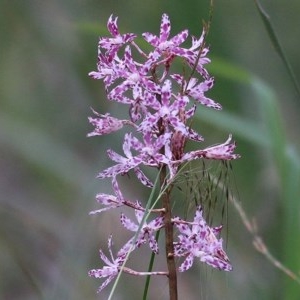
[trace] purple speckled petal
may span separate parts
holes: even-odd
[[[169,18],[167,14],[163,14],[161,22],[160,31],[160,41],[166,41],[168,39],[170,32],[171,28],[171,24]]]
[[[134,223],[127,217],[123,214],[121,214],[120,219],[122,225],[127,229],[131,231],[137,231],[138,227],[135,223]]]

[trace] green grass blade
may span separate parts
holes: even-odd
[[[294,85],[294,86],[300,98],[300,88],[297,80],[293,70],[285,54],[274,29],[269,16],[262,7],[259,1],[257,0],[254,1],[260,16],[261,17],[268,34],[272,44],[275,50],[278,54],[279,56],[282,60]]]
[[[143,297],[142,299],[145,300],[147,299],[147,297],[149,289],[151,277],[149,274],[146,279],[144,290]],[[149,263],[148,270],[146,271],[150,272],[152,271],[155,259],[155,257],[156,257],[154,252],[152,252],[151,255]],[[158,230],[155,237],[156,241],[158,241],[160,233]]]
[[[145,213],[134,236],[132,244],[134,245],[144,224],[148,218],[151,212],[151,209],[153,209],[163,193],[165,189],[161,191],[160,192],[157,198],[155,198],[155,193],[158,186],[160,175],[160,171],[159,171],[156,177],[155,181],[145,208]],[[114,293],[118,283],[122,274],[122,268],[117,277],[109,295],[108,300],[112,299]],[[127,254],[127,255],[123,264],[124,267],[131,253],[131,249]]]

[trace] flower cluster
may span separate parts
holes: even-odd
[[[108,114],[100,114],[93,110],[94,116],[88,119],[95,129],[88,136],[105,135],[127,126],[131,129],[125,134],[123,144],[123,155],[119,154],[111,149],[107,149],[107,155],[115,163],[98,174],[99,178],[111,178],[114,195],[99,193],[96,198],[103,207],[90,213],[95,214],[114,208],[123,206],[135,209],[138,225],[121,213],[121,224],[127,229],[136,233],[135,237],[129,240],[114,259],[111,252],[111,237],[109,241],[109,249],[112,258],[112,262],[100,251],[100,257],[106,265],[101,269],[89,271],[89,275],[98,278],[108,277],[99,290],[103,289],[121,270],[136,275],[144,275],[146,272],[137,272],[124,267],[126,254],[148,242],[151,250],[157,254],[159,250],[154,233],[164,227],[164,208],[150,211],[159,215],[147,224],[143,214],[148,213],[141,203],[130,201],[124,198],[117,181],[118,176],[133,171],[141,183],[149,188],[153,187],[153,182],[143,173],[142,168],[149,167],[159,169],[166,166],[168,173],[165,183],[172,183],[182,164],[197,159],[231,160],[238,158],[239,154],[234,154],[235,143],[231,141],[231,134],[224,143],[185,153],[185,146],[188,141],[203,142],[203,137],[189,126],[199,104],[220,111],[221,105],[204,95],[213,87],[214,80],[204,66],[211,61],[207,58],[208,49],[205,45],[205,29],[199,39],[192,36],[190,47],[182,47],[189,35],[187,29],[170,38],[171,25],[168,15],[163,13],[159,36],[146,32],[142,36],[149,45],[148,52],[143,51],[135,42],[137,36],[132,33],[120,34],[117,23],[117,17],[110,16],[107,26],[112,37],[103,37],[99,39],[97,71],[89,72],[90,77],[103,80],[108,99],[128,106],[128,119],[120,120]],[[202,209],[198,206],[193,222],[187,222],[178,217],[172,219],[172,224],[179,230],[178,241],[174,242],[174,256],[186,258],[178,270],[183,272],[190,268],[195,257],[217,269],[231,271],[231,265],[222,247],[222,240],[216,237],[222,227],[211,228],[207,225],[202,215]],[[184,74],[173,73],[173,66],[183,61],[185,66]],[[153,272],[150,274],[165,275],[168,272]]]
[[[222,239],[218,240],[216,236],[221,230],[223,226],[212,228],[207,225],[202,215],[202,211],[201,207],[198,207],[194,219],[192,223],[188,223],[178,217],[174,218],[174,222],[180,233],[178,236],[178,242],[175,243],[175,256],[184,256],[185,260],[179,268],[180,273],[189,269],[193,263],[194,257],[199,257],[200,261],[204,262],[213,267],[222,270],[231,271],[232,267],[227,256],[222,247]]]

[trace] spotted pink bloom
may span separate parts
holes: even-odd
[[[233,153],[236,147],[236,146],[235,142],[231,142],[232,137],[230,134],[228,138],[223,144],[219,144],[217,145],[205,148],[203,150],[199,150],[188,152],[184,154],[181,161],[183,162],[190,161],[196,159],[203,158],[219,160],[231,160],[239,158],[240,156],[239,154],[235,154]]]
[[[103,268],[99,269],[93,269],[88,272],[88,275],[92,277],[99,278],[107,278],[98,289],[98,293],[102,291],[118,274],[125,261],[127,255],[130,250],[134,249],[134,246],[129,242],[128,242],[118,251],[117,256],[115,259],[112,252],[112,236],[110,236],[108,240],[108,248],[110,256],[110,259],[105,255],[101,249],[99,251],[100,257],[102,261],[106,264]]]
[[[152,103],[152,109],[157,111],[153,114],[148,113],[143,122],[140,124],[139,129],[144,132],[151,131],[155,131],[157,127],[159,120],[162,120],[163,124],[167,129],[170,125],[174,128],[172,129],[181,131],[184,135],[188,135],[189,130],[185,124],[180,120],[179,113],[180,109],[184,109],[188,102],[186,98],[175,99],[174,98],[172,102],[172,86],[170,80],[166,80],[162,87],[161,93],[161,97],[160,101],[157,100]]]
[[[129,114],[133,122],[136,122],[140,120],[147,115],[149,106],[151,108],[152,108],[154,103],[157,101],[155,94],[141,88],[143,87],[137,85],[135,86],[134,86],[132,91],[133,99],[128,102],[132,105],[130,105]]]
[[[106,55],[102,54],[100,48],[99,50],[97,67],[97,71],[93,71],[88,74],[91,78],[96,79],[103,79],[103,81],[105,85],[106,90],[119,78],[124,71],[124,65],[122,61],[118,60],[110,60]]]
[[[177,217],[173,220],[180,233],[178,236],[178,241],[175,245],[175,256],[186,258],[179,268],[180,273],[181,272],[187,271],[193,264],[195,256],[200,259],[200,261],[220,270],[231,271],[232,267],[228,258],[222,247],[222,239],[218,240],[216,236],[220,231],[222,227],[218,227],[212,228],[208,226],[202,215],[202,209],[198,206],[193,222],[189,223]]]
[[[124,205],[126,201],[125,201],[117,181],[115,177],[113,177],[112,180],[112,184],[114,192],[114,195],[107,194],[103,193],[98,193],[96,196],[96,201],[100,204],[104,206],[103,208],[96,210],[90,212],[90,214],[95,214],[103,212],[109,210],[109,209],[119,207]]]
[[[112,150],[107,150],[108,156],[114,161],[118,163],[113,166],[106,169],[98,174],[98,178],[105,178],[114,177],[120,174],[123,175],[127,173],[132,169],[134,170],[139,178],[143,179],[142,183],[150,183],[150,182],[139,168],[139,165],[143,164],[143,165],[155,167],[160,167],[164,163],[168,163],[167,159],[164,155],[160,153],[160,149],[165,145],[170,138],[169,132],[156,138],[152,137],[149,133],[145,134],[143,142],[140,141],[136,138],[130,133],[125,135],[123,146],[125,157],[118,154]],[[154,186],[151,183],[150,186]],[[133,151],[136,153],[135,155]]]
[[[151,80],[147,74],[148,70],[143,66],[138,66],[135,62],[132,57],[131,50],[128,45],[125,50],[124,57],[124,61],[125,69],[120,73],[120,77],[125,80],[114,88],[112,90],[108,95],[108,98],[117,101],[122,102],[123,98],[128,99],[124,94],[126,91],[131,90],[135,87],[139,86],[146,90],[151,92],[155,94],[160,92],[160,87]]]
[[[98,135],[102,135],[111,133],[120,129],[126,124],[134,126],[134,125],[131,121],[127,120],[120,120],[116,118],[112,117],[111,117],[109,113],[104,114],[104,115],[100,114],[93,110],[93,112],[97,117],[98,118],[89,117],[88,119],[90,123],[91,124],[95,127],[93,131],[87,135],[89,137]]]
[[[155,235],[156,231],[162,228],[164,224],[164,220],[163,217],[158,217],[151,221],[147,224],[143,219],[145,212],[139,210],[135,210],[135,215],[138,222],[138,224],[137,224],[133,222],[127,217],[123,214],[121,214],[121,222],[124,227],[129,230],[135,232],[139,232],[135,243],[137,247],[139,247],[143,244],[145,244],[148,240],[150,248],[154,253],[158,254],[159,250],[158,245],[155,239]]]
[[[164,55],[165,57],[176,56],[185,56],[187,51],[179,46],[181,44],[187,39],[188,35],[188,30],[184,30],[179,33],[172,38],[169,39],[171,29],[171,25],[170,20],[167,14],[163,14],[160,29],[160,35],[156,36],[148,32],[144,33],[143,36],[146,41],[152,45],[155,49],[151,56],[160,57],[157,55]]]
[[[222,106],[218,103],[217,103],[213,100],[204,96],[205,91],[206,92],[213,87],[214,80],[212,77],[208,79],[207,79],[203,82],[198,83],[198,79],[194,78],[190,78],[189,81],[184,80],[183,76],[179,74],[175,74],[171,76],[182,88],[185,95],[187,95],[191,97],[201,104],[205,106],[213,108],[217,110],[223,109],[222,108]]]
[[[114,18],[112,14],[108,20],[107,27],[112,36],[112,38],[105,38],[107,37],[100,38],[99,43],[99,47],[101,47],[107,50],[106,56],[110,60],[108,61],[112,61],[120,48],[127,43],[129,43],[135,39],[136,35],[132,33],[120,34],[117,24],[117,17]]]
[[[196,71],[205,78],[209,78],[209,75],[207,71],[204,67],[205,64],[210,63],[210,59],[207,56],[209,50],[205,45],[205,40],[204,40],[206,33],[205,29],[203,29],[202,33],[199,39],[195,38],[197,37],[192,36],[192,46],[188,49],[191,51],[192,55],[188,56],[187,59],[188,64],[193,68],[194,68],[196,64]]]

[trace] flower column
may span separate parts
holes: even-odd
[[[90,213],[94,214],[118,207],[126,207],[135,210],[138,225],[121,213],[121,223],[126,229],[135,232],[135,236],[125,243],[114,259],[112,252],[112,237],[109,238],[108,248],[112,259],[108,259],[100,249],[100,257],[105,264],[104,268],[91,270],[88,275],[98,278],[107,278],[100,287],[99,292],[121,271],[133,275],[168,275],[170,299],[177,299],[177,287],[175,257],[183,257],[184,260],[178,270],[182,272],[188,270],[193,263],[195,257],[217,269],[231,271],[231,265],[227,256],[222,247],[222,240],[216,238],[222,227],[211,228],[207,225],[202,215],[202,208],[197,206],[194,220],[189,222],[178,217],[173,217],[171,209],[172,205],[171,194],[173,184],[182,164],[197,159],[233,160],[240,156],[234,153],[235,143],[231,141],[231,134],[225,143],[185,153],[186,141],[203,142],[203,137],[190,127],[190,120],[194,115],[199,104],[219,110],[222,106],[204,95],[212,87],[214,80],[203,66],[209,62],[207,56],[208,50],[204,44],[205,30],[199,39],[192,37],[191,47],[185,48],[179,46],[188,39],[188,31],[184,30],[173,37],[169,39],[171,27],[169,17],[164,13],[161,23],[159,37],[147,32],[143,34],[144,39],[149,43],[153,50],[146,54],[135,42],[136,35],[131,33],[120,34],[117,24],[117,18],[111,16],[108,21],[108,29],[113,37],[107,38],[103,37],[99,39],[97,71],[88,74],[95,79],[103,79],[108,99],[128,106],[129,117],[121,120],[107,114],[102,115],[93,110],[95,116],[88,119],[95,129],[88,136],[108,134],[127,126],[130,130],[124,135],[123,148],[124,155],[120,155],[111,149],[107,150],[108,156],[115,164],[99,173],[98,178],[111,178],[114,195],[100,193],[95,198],[104,207]],[[154,185],[142,170],[148,167],[160,170],[160,186],[164,192],[161,198],[161,209],[146,210],[142,203],[129,200],[124,197],[119,187],[117,177],[133,171],[141,183],[152,189]],[[158,245],[154,237],[155,232],[165,229],[166,256],[168,271],[139,272],[125,267],[128,252],[136,251],[142,245],[148,242],[153,253],[158,254]],[[172,63],[184,62],[185,74],[172,73]],[[144,217],[145,213],[159,215],[147,224]],[[174,224],[179,232],[178,241],[174,242]],[[133,51],[141,57],[134,59]]]

